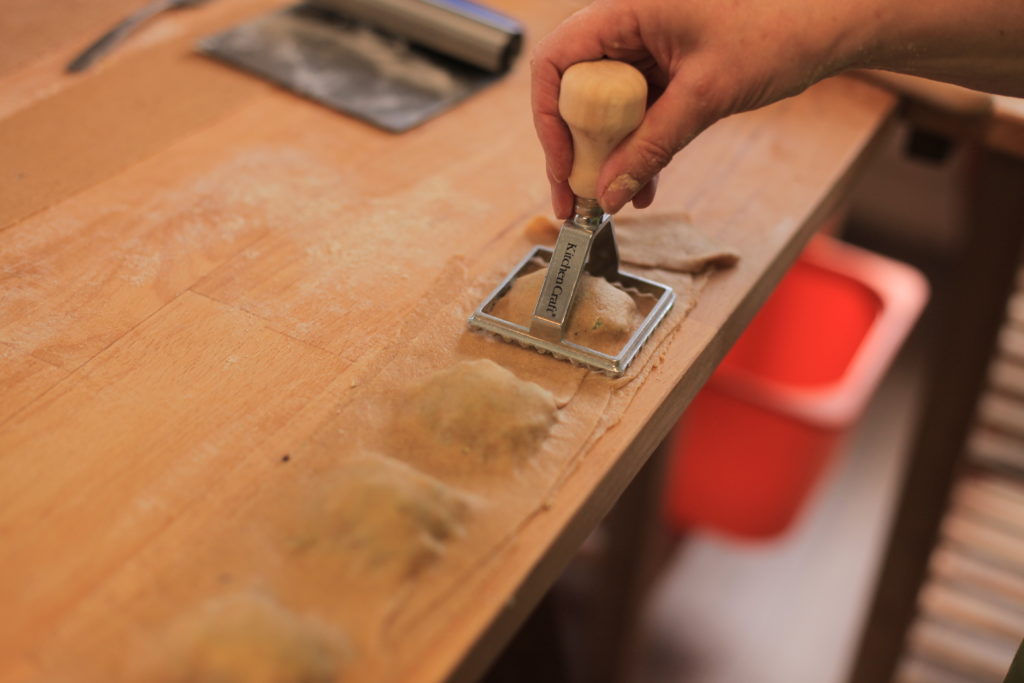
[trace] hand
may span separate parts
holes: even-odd
[[[639,209],[653,202],[658,173],[681,148],[712,123],[730,114],[756,108],[797,93],[822,78],[846,67],[852,60],[840,56],[857,52],[844,47],[852,42],[843,27],[851,24],[839,13],[852,3],[805,0],[599,0],[567,19],[537,46],[532,59],[534,124],[545,153],[555,215],[563,219],[570,215],[574,199],[567,182],[572,164],[572,139],[557,110],[561,74],[574,63],[606,57],[632,63],[646,76],[650,87],[650,105],[641,126],[613,151],[598,177],[600,205],[613,214],[630,200]]]

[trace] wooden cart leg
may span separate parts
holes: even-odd
[[[947,283],[935,283],[936,297],[945,302],[931,361],[928,391],[876,591],[850,679],[852,683],[882,683],[893,679],[908,629],[916,613],[916,599],[962,457],[978,399],[984,387],[987,367],[1004,313],[1024,239],[1024,161],[980,148],[975,149],[977,163],[967,191],[966,240],[952,276]]]
[[[568,621],[582,632],[575,647],[565,640],[566,632],[560,628],[562,613],[558,586],[546,595],[484,678],[483,683],[503,683],[511,681],[619,683],[630,679],[641,641],[641,625],[643,609],[649,589],[676,546],[678,537],[666,528],[661,515],[668,451],[664,443],[657,448],[602,522],[603,540],[594,574],[590,575],[578,599],[583,601],[582,614],[577,613]]]
[[[676,544],[676,536],[663,524],[662,505],[669,451],[664,441],[649,459],[604,521],[605,546],[591,606],[586,639],[585,681],[615,683],[630,679],[641,642],[641,625],[643,610],[649,591]]]
[[[534,683],[566,683],[572,680],[555,597],[550,590],[541,600],[512,640],[482,679],[482,683],[520,683],[527,681]]]

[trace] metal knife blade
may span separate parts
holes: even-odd
[[[163,12],[180,8],[202,4],[209,0],[154,0],[118,23],[88,47],[66,66],[67,73],[75,73],[85,70],[117,45],[142,24],[153,17]]]

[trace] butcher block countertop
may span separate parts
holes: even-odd
[[[476,502],[443,549],[412,577],[367,580],[354,603],[350,586],[331,576],[330,558],[293,560],[286,533],[323,479],[350,454],[347,433],[360,428],[366,406],[401,388],[403,373],[486,345],[463,327],[465,316],[531,246],[530,218],[549,212],[542,156],[530,123],[528,58],[522,57],[508,77],[439,118],[401,136],[382,132],[194,54],[196,39],[281,4],[262,0],[224,0],[161,17],[86,74],[67,77],[61,67],[91,39],[139,3],[134,0],[83,3],[16,0],[0,22],[0,606],[0,683],[39,680],[114,680],[144,651],[158,658],[168,628],[222,595],[257,592],[337,637],[344,680],[434,680],[479,673],[662,439],[851,180],[895,106],[894,96],[855,78],[825,81],[796,98],[718,123],[683,152],[662,178],[656,210],[689,212],[697,229],[741,252],[739,265],[713,274],[696,307],[652,339],[623,384],[584,374],[562,412],[590,410],[581,401],[593,400],[598,420],[577,423],[546,447],[547,466],[478,489],[471,476],[450,483]],[[531,45],[580,4],[571,2],[493,0],[491,4],[523,21]],[[522,362],[566,373],[559,361],[533,354]]]

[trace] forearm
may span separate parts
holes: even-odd
[[[650,203],[656,175],[678,151],[705,128],[723,117],[760,107],[798,93],[817,81],[850,68],[880,69],[931,78],[995,93],[1024,96],[1024,0],[638,0],[595,0],[543,40],[534,53],[534,118],[545,151],[556,216],[566,217],[572,209],[572,194],[566,181],[573,157],[572,144],[557,107],[561,74],[574,63],[608,57],[629,62],[644,72],[654,96],[640,127],[612,152],[598,178],[600,206],[614,213],[632,198],[640,208]]]
[[[981,90],[1015,96],[1024,96],[1024,0],[871,0],[851,3],[852,15],[845,43],[846,62],[849,66],[890,70],[954,83]]]

